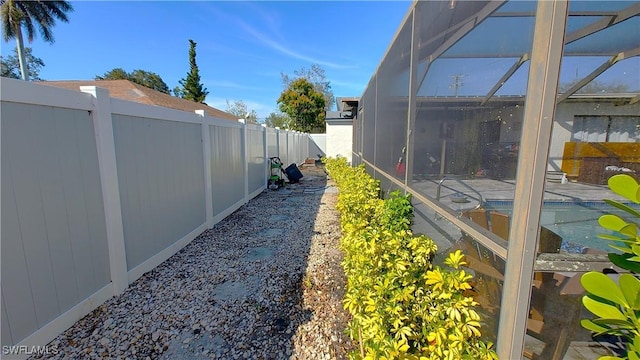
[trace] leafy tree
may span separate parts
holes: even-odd
[[[180,98],[184,98],[184,93],[183,88],[179,87],[181,86],[175,86],[173,90],[173,95]]]
[[[183,87],[179,89],[174,89],[174,93],[178,90],[178,92],[182,98],[203,104],[205,99],[209,93],[200,82],[201,80],[198,67],[196,63],[196,44],[193,40],[189,39],[190,46],[189,53],[190,70],[187,74],[186,79],[180,79],[179,84]]]
[[[120,68],[115,68],[100,76],[96,76],[95,79],[98,80],[123,80],[121,79],[129,80],[129,75],[124,69]]]
[[[629,88],[628,84],[622,83],[604,83],[594,80],[593,80],[578,90],[576,93],[581,94],[587,94],[610,93],[622,93],[629,92]],[[559,92],[563,93],[570,89],[573,86],[578,83],[579,80],[575,80],[570,82],[559,85]]]
[[[115,68],[100,76],[96,76],[96,80],[117,80],[122,79],[129,80],[135,83],[155,90],[170,95],[170,91],[167,85],[158,74],[138,69],[128,73],[123,68]]]
[[[130,73],[130,80],[136,83],[153,89],[170,95],[170,91],[167,85],[158,74],[137,69]]]
[[[19,60],[16,47],[14,50],[15,55],[9,55],[4,60],[0,54],[0,76],[17,79],[21,79]],[[45,64],[41,59],[32,55],[32,49],[27,46],[24,50],[26,61],[30,70],[30,76],[32,80],[39,81],[44,80],[39,77],[39,71]]]
[[[283,91],[277,101],[279,105],[279,109],[288,115],[293,120],[291,123],[291,129],[305,132],[322,133],[325,129],[325,100],[322,93],[314,89],[313,84],[304,78],[299,78],[291,82],[288,88]]]
[[[7,0],[0,0],[0,13],[5,41],[12,39],[16,39],[17,55],[20,64],[21,76],[23,80],[29,80],[29,73],[28,62],[25,50],[22,29],[26,30],[27,40],[32,43],[35,33],[35,24],[39,29],[41,35],[46,42],[53,43],[54,39],[51,29],[55,24],[56,19],[64,22],[68,22],[67,12],[73,11],[72,5],[66,1],[29,1]]]
[[[325,70],[318,64],[312,64],[310,70],[303,67],[299,70],[294,71],[294,77],[281,73],[283,88],[288,88],[293,81],[299,78],[304,78],[313,84],[315,90],[323,94],[325,101],[325,110],[329,112],[335,102],[335,98],[329,82],[326,78]]]
[[[245,119],[246,123],[257,124],[257,114],[255,110],[248,111],[247,105],[241,100],[237,100],[230,102],[227,98],[226,103],[226,112],[230,113],[239,118]]]
[[[277,127],[281,129],[290,129],[291,118],[287,114],[279,112],[278,113],[272,112],[265,118],[265,124],[269,127],[273,128]]]

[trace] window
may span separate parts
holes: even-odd
[[[573,140],[579,142],[640,142],[640,117],[626,116],[575,116],[573,127]]]

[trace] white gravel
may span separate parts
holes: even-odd
[[[339,219],[335,207],[337,191],[320,166],[311,165],[300,168],[304,176],[300,182],[275,191],[267,190],[211,229],[206,231],[181,251],[136,281],[122,295],[110,299],[48,344],[60,351],[52,359],[344,359],[354,345],[344,332],[349,315],[342,309],[345,280],[340,264],[343,255],[339,250]]]

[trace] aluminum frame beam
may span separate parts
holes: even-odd
[[[568,0],[538,1],[535,22],[533,44],[526,96],[520,152],[518,160],[512,224],[509,234],[510,239],[505,270],[505,277],[501,304],[510,306],[501,306],[496,351],[500,359],[522,359],[526,331],[534,269],[536,259],[541,209],[543,201],[546,170],[552,131],[568,10]]]
[[[485,105],[493,96],[506,82],[524,63],[528,61],[530,57],[528,53],[521,56],[516,63],[515,62],[509,70],[504,74],[494,86],[487,94],[483,100],[480,105]]]
[[[612,15],[608,15],[603,19],[582,28],[574,31],[571,33],[566,35],[565,45],[575,41],[617,24],[634,16],[640,14],[640,3],[637,3]]]
[[[624,52],[621,52],[613,56],[608,60],[578,82],[569,89],[562,94],[558,96],[558,103],[559,103],[565,100],[585,86],[593,80],[598,76],[603,73],[614,65],[618,62],[622,60],[637,56],[640,56],[640,47],[632,50]]]
[[[420,89],[425,79],[431,62],[436,59],[459,41],[478,25],[480,23],[493,14],[506,0],[496,1],[491,2],[478,13],[473,16],[462,21],[459,26],[461,26],[456,32],[427,58],[427,63],[422,72],[418,75],[417,82],[417,89]],[[443,36],[449,32],[444,32],[436,38]]]

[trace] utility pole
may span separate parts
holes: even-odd
[[[457,97],[458,97],[458,89],[465,84],[460,80],[465,76],[462,74],[457,74],[450,76],[453,80],[453,84],[448,87],[454,89],[454,96]]]

